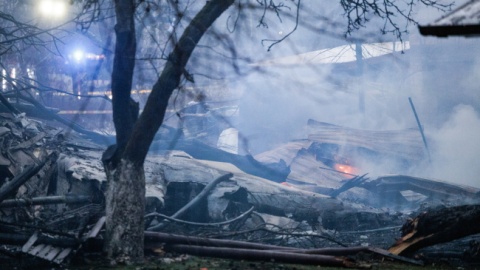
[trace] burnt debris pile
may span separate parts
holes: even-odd
[[[418,264],[451,255],[453,259],[466,263],[478,261],[478,200],[478,189],[439,181],[398,174],[372,177],[368,170],[384,161],[406,171],[424,161],[421,139],[418,134],[410,131],[374,132],[344,128],[311,120],[306,139],[287,142],[266,152],[255,155],[240,155],[238,149],[226,150],[189,135],[175,136],[177,130],[163,126],[161,132],[172,135],[156,140],[145,163],[147,205],[145,211],[145,249],[155,254],[159,250],[170,252],[243,259],[265,260],[351,267],[363,267],[380,258]],[[100,157],[107,146],[95,144],[74,132],[46,125],[23,115],[0,113],[0,256],[4,259],[26,258],[60,265],[81,254],[102,252],[104,225],[104,194],[107,183]],[[357,256],[366,253],[372,256]]]

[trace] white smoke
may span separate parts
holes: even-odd
[[[436,178],[446,180],[451,182],[473,186],[480,187],[480,114],[472,106],[466,105],[458,105],[454,110],[451,116],[440,128],[429,133],[429,142],[431,146],[432,166],[426,171],[427,175]]]

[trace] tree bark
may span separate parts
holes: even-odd
[[[106,171],[108,183],[106,201],[106,239],[105,246],[108,257],[113,264],[120,263],[142,263],[144,255],[144,222],[145,200],[145,178],[143,166],[138,167],[128,160],[122,159],[115,169],[110,168]]]
[[[134,126],[137,110],[131,106],[132,102],[130,97],[136,45],[134,23],[134,0],[114,0],[117,19],[117,23],[115,27],[117,38],[114,63],[112,74],[112,101],[114,122],[117,135],[117,144],[115,150],[111,149],[106,151],[103,158],[108,181],[106,208],[106,242],[105,246],[108,256],[112,263],[135,263],[143,261],[145,193],[145,180],[143,164],[155,134],[163,122],[169,99],[172,93],[178,86],[188,60],[200,39],[213,22],[232,4],[235,0],[217,0],[209,1],[195,17],[186,29],[172,52],[160,77],[153,87],[142,114]]]
[[[138,110],[134,106],[130,95],[132,86],[133,75],[135,63],[136,46],[135,25],[134,17],[135,11],[135,0],[115,0],[115,10],[117,21],[115,27],[116,38],[115,53],[113,65],[111,86],[112,88],[112,99],[113,119],[116,131],[117,147],[120,153],[125,146],[133,129],[134,124],[138,115]]]
[[[128,161],[120,158],[131,133],[138,113],[133,107],[130,95],[131,91],[135,61],[136,45],[134,16],[135,12],[135,0],[114,0],[116,19],[115,31],[116,35],[115,54],[111,79],[113,119],[116,132],[116,146],[106,150],[102,158],[107,176],[106,209],[106,234],[105,249],[112,264],[121,263],[143,263],[143,240],[145,196],[145,180],[142,166],[134,166]]]

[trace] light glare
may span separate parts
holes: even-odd
[[[73,54],[73,58],[77,61],[81,61],[84,57],[84,55],[83,51],[80,50],[76,50]]]
[[[61,0],[41,0],[39,4],[39,10],[42,15],[47,17],[58,18],[62,17],[66,14],[67,6],[66,2]]]

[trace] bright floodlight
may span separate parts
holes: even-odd
[[[62,17],[66,14],[67,8],[67,4],[65,0],[40,0],[39,3],[39,10],[42,15],[46,17],[54,18],[58,18]]]
[[[77,61],[81,61],[84,57],[84,52],[81,50],[76,50],[73,54],[73,58]]]

